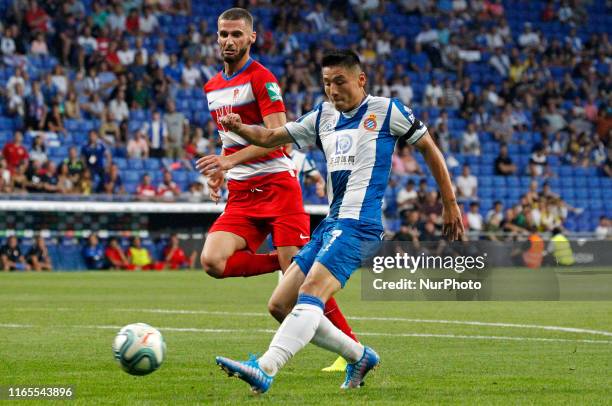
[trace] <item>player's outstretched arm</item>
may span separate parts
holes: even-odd
[[[225,116],[221,119],[221,124],[226,128],[234,132],[244,138],[252,144],[257,146],[269,148],[278,146],[284,144],[293,142],[293,141],[285,127],[280,127],[271,129],[253,125],[244,125],[241,121],[240,116],[232,113]]]
[[[252,145],[250,145],[230,155],[211,155],[211,158],[207,158],[207,162],[214,165],[216,171],[219,172],[227,171],[243,163],[265,156],[279,147],[267,148]],[[283,126],[286,122],[285,112],[283,112],[269,114],[263,118],[265,127],[271,129]],[[201,171],[205,176],[212,176],[214,173]],[[196,162],[196,168],[202,160],[202,158]]]
[[[429,168],[437,182],[440,190],[443,206],[443,234],[451,240],[459,240],[463,235],[464,229],[460,210],[458,206],[451,182],[450,175],[446,166],[443,155],[435,144],[428,131],[415,145],[420,152],[422,153]]]

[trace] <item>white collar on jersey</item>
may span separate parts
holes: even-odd
[[[366,95],[362,101],[358,106],[351,110],[347,112],[340,112],[342,115],[348,118],[350,118],[354,116],[358,111],[371,97],[369,94],[366,94]]]

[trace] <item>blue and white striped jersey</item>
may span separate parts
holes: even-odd
[[[370,223],[382,224],[382,199],[387,186],[391,167],[392,155],[398,137],[406,136],[408,144],[415,144],[426,132],[426,126],[415,118],[411,110],[395,98],[367,96],[359,106],[350,112],[338,112],[331,103],[324,102],[295,122],[286,123],[285,127],[299,148],[315,145],[319,146],[326,156],[328,172],[327,182],[330,205],[329,218],[336,219],[348,218]]]

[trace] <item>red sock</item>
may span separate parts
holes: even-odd
[[[247,277],[265,274],[280,270],[280,266],[277,254],[254,254],[246,250],[242,250],[236,252],[228,258],[223,274],[223,277]]]
[[[332,323],[335,326],[355,341],[359,342],[338,306],[337,303],[332,296],[325,305],[324,314]]]

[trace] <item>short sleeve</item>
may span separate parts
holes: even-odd
[[[426,126],[419,120],[415,118],[411,109],[406,106],[394,97],[391,102],[392,104],[391,110],[390,131],[393,136],[398,137],[405,137],[408,144],[415,144],[427,131]]]
[[[262,117],[275,113],[286,111],[280,87],[276,78],[271,72],[266,69],[261,69],[254,73],[251,80],[254,94],[261,112]]]
[[[307,113],[301,117],[295,122],[290,122],[285,124],[285,127],[296,145],[301,149],[306,147],[315,145],[317,137],[317,122],[320,116],[320,106],[315,109]]]

